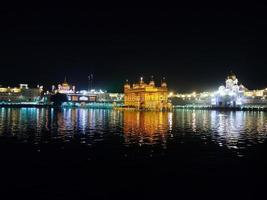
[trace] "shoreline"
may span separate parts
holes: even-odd
[[[224,107],[204,106],[183,105],[179,105],[173,106],[172,110],[142,110],[134,108],[116,107],[102,106],[104,107],[98,106],[63,106],[59,107],[48,104],[0,104],[0,108],[75,108],[96,109],[112,109],[122,111],[139,111],[146,112],[150,111],[161,112],[171,112],[175,110],[207,110],[228,111],[262,111],[266,112],[267,110],[267,104],[265,108],[265,106],[258,106],[254,105],[250,106],[234,107]]]
[[[197,110],[210,110],[227,111],[267,111],[267,104],[266,107],[262,106],[257,106],[255,105],[251,106],[229,107],[225,107],[207,106],[198,106],[187,105],[183,106],[174,106],[173,109],[175,110],[180,109]]]
[[[42,105],[40,104],[0,104],[0,108],[3,108],[1,107],[6,108],[51,108],[54,106],[47,104]]]

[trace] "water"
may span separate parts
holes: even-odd
[[[237,155],[242,156],[246,156],[246,150],[252,147],[265,143],[267,136],[267,113],[263,112],[244,112],[240,111],[230,112],[209,111],[197,110],[177,110],[173,112],[151,112],[119,111],[107,109],[66,109],[58,110],[41,108],[0,108],[0,136],[2,140],[9,138],[22,142],[34,143],[36,145],[56,141],[64,145],[73,141],[79,141],[81,145],[96,146],[102,143],[109,143],[126,148],[132,146],[148,146],[152,149],[159,149],[163,152],[170,146],[174,144],[193,143],[202,143],[203,145],[211,143],[219,147],[226,147]]]
[[[180,194],[189,197],[199,194],[206,195],[206,186],[211,188],[209,194],[217,193],[217,187],[235,187],[247,191],[240,194],[236,191],[230,192],[238,197],[254,198],[265,185],[260,181],[267,177],[266,145],[267,133],[267,113],[243,111],[226,112],[202,110],[178,110],[171,112],[151,112],[121,111],[106,109],[65,109],[59,110],[40,108],[0,108],[0,157],[3,164],[2,171],[11,172],[13,178],[29,179],[29,181],[10,182],[10,176],[5,177],[10,187],[26,192],[28,188],[36,193],[47,194],[47,190],[53,188],[48,194],[63,196],[68,194],[58,192],[67,188],[75,198],[76,192],[99,198],[108,198],[122,192],[124,196],[132,192],[127,185],[134,189],[145,186],[154,190],[162,189],[162,191],[169,190],[169,192],[151,194],[144,189],[127,197],[139,197],[139,193],[153,198],[158,196],[167,197],[176,192],[176,187],[183,188]],[[54,176],[61,176],[60,180],[56,183],[58,190],[54,186],[50,188],[51,180]],[[74,181],[80,183],[77,188],[71,184],[66,184]],[[16,170],[18,166],[27,173],[20,173]],[[34,178],[33,173],[38,173],[41,179]],[[119,180],[120,184],[114,185],[114,180]],[[117,192],[117,186],[125,191]],[[95,182],[84,181],[87,178]],[[91,186],[92,190],[83,190]],[[40,180],[43,184],[39,188]],[[191,193],[191,191],[198,191],[198,193]],[[25,174],[30,174],[31,179]],[[253,186],[249,185],[253,182]]]

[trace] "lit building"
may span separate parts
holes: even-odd
[[[41,94],[43,90],[43,87],[41,86],[36,87],[38,88],[30,88],[29,89],[28,84],[20,84],[19,87],[13,87],[15,88],[7,87],[1,87],[0,85],[0,101],[3,102],[13,102],[17,103],[22,102],[35,102],[40,100],[41,98]]]
[[[243,103],[244,92],[247,90],[243,85],[239,85],[238,82],[238,80],[235,74],[231,73],[230,73],[225,82],[225,86],[220,86],[219,88],[214,94],[213,98],[211,99],[211,103],[213,106],[226,107],[234,107],[242,105]]]
[[[249,97],[263,97],[267,95],[267,89],[264,89],[260,90],[248,90],[244,92],[244,96]]]
[[[238,80],[235,74],[231,73],[227,78],[224,85],[220,86],[217,91],[210,92],[192,93],[180,93],[174,94],[170,92],[169,97],[171,100],[173,105],[178,106],[188,106],[201,107],[205,106],[212,107],[237,107],[252,106],[256,107],[261,106],[267,106],[267,89],[255,90],[250,90],[245,87],[241,84],[239,84]]]
[[[63,83],[58,85],[58,89],[54,91],[57,93],[57,92],[59,93],[66,94],[75,93],[75,86],[72,86],[67,83],[66,76],[65,79]],[[52,85],[52,90],[53,90],[55,89]]]
[[[151,80],[148,84],[143,81],[143,76],[142,78],[141,76],[139,84],[134,84],[131,86],[127,81],[125,85],[124,86],[124,103],[125,107],[132,107],[137,109],[156,110],[167,110],[171,109],[171,105],[168,101],[168,91],[167,84],[164,79],[162,82],[160,87],[156,87],[153,78]]]
[[[124,96],[124,94],[122,93],[108,93],[108,99],[112,102],[123,102]]]
[[[88,102],[105,101],[107,94],[107,93],[101,90],[98,91],[93,89],[89,91],[85,90],[78,91],[74,93],[71,93],[67,94],[68,100],[72,102],[79,102],[77,103],[86,102],[84,103]]]

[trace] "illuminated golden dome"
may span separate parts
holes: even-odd
[[[161,87],[167,87],[167,84],[164,76],[161,84]]]
[[[63,87],[69,87],[69,84],[67,82],[66,75],[64,81],[62,84]]]
[[[155,86],[155,83],[153,79],[153,76],[151,76],[151,79],[149,83],[150,86]]]
[[[130,85],[127,78],[125,85],[124,83],[124,88],[130,88]]]

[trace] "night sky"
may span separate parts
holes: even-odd
[[[75,84],[79,89],[87,89],[87,77],[90,73],[94,74],[96,87],[105,89],[109,91],[122,91],[124,80],[128,79],[132,82],[138,80],[142,74],[147,81],[152,74],[158,82],[161,77],[165,76],[171,89],[175,91],[183,92],[200,91],[213,89],[224,83],[225,78],[232,69],[242,83],[250,89],[263,88],[267,87],[267,8],[264,4],[248,5],[243,4],[203,5],[179,5],[179,7],[163,7],[99,8],[87,6],[80,8],[71,7],[67,8],[21,8],[1,8],[0,57],[1,72],[0,77],[0,84],[6,86],[14,86],[20,83],[28,83],[33,86],[40,84],[49,88],[53,84],[57,84],[63,81],[65,76],[71,84]]]

